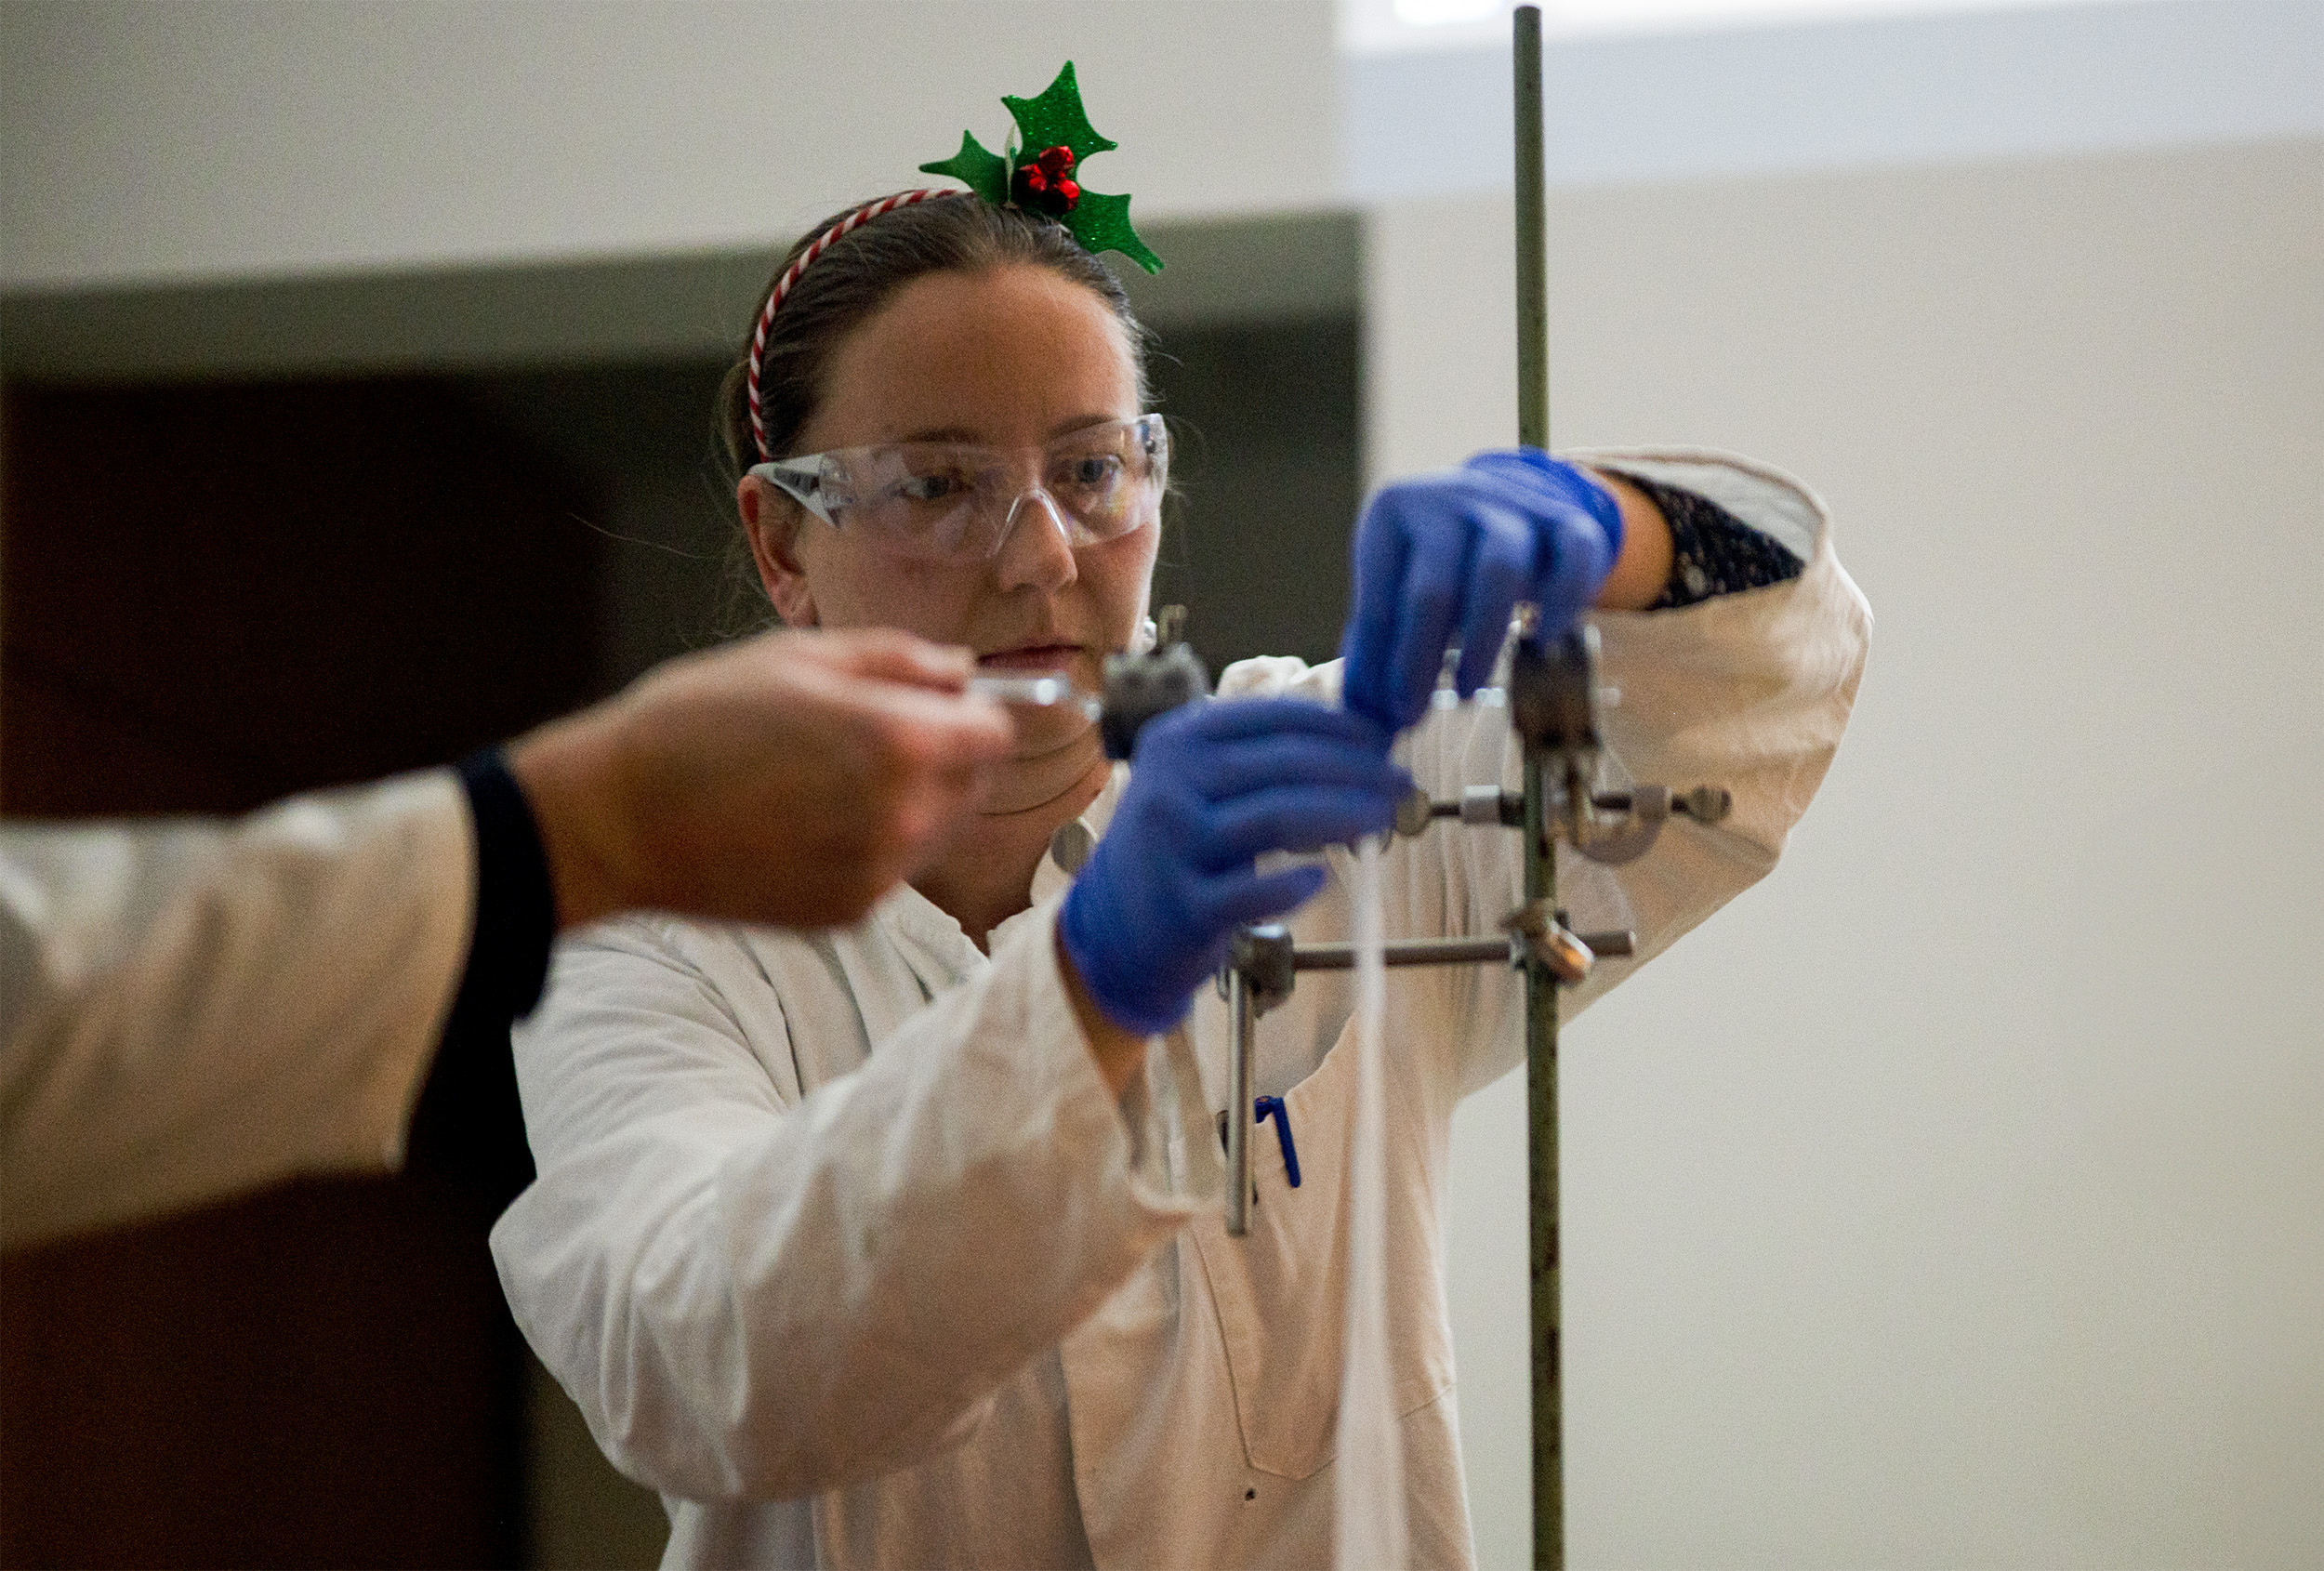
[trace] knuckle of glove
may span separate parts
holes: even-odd
[[[1469,460],[1466,469],[1494,481],[1503,489],[1531,502],[1534,512],[1563,507],[1580,510],[1605,528],[1618,525],[1618,505],[1605,487],[1579,467],[1530,448],[1485,452]]]
[[[1413,581],[1407,586],[1406,598],[1407,611],[1414,616],[1433,621],[1448,618],[1459,606],[1462,598],[1459,586],[1444,578],[1432,574]]]
[[[1154,852],[1166,856],[1184,845],[1189,837],[1201,832],[1203,816],[1201,804],[1189,786],[1175,782],[1149,792],[1139,805],[1136,820],[1141,839],[1152,838]]]
[[[1365,510],[1365,526],[1393,528],[1418,508],[1425,507],[1432,498],[1439,482],[1427,478],[1407,478],[1388,482],[1376,492]]]
[[[1567,513],[1554,526],[1555,558],[1559,576],[1575,584],[1585,596],[1594,590],[1612,565],[1613,552],[1609,535],[1594,519]]]
[[[1425,529],[1445,509],[1446,476],[1415,478],[1391,482],[1375,494],[1359,521],[1356,545],[1359,571],[1394,549],[1398,543]]]
[[[1537,448],[1520,447],[1486,450],[1472,455],[1463,466],[1464,470],[1494,476],[1520,485],[1529,485],[1537,489],[1554,486],[1561,477],[1571,472],[1572,467]]]

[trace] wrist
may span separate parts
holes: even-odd
[[[531,809],[548,872],[560,931],[583,926],[639,903],[627,887],[611,823],[614,746],[600,715],[590,712],[553,721],[510,743],[505,751],[507,765]]]
[[[1612,496],[1619,511],[1621,525],[1620,549],[1592,604],[1600,610],[1644,611],[1660,598],[1671,572],[1673,545],[1670,525],[1658,507],[1646,494],[1617,473],[1591,469],[1580,471]]]
[[[1054,941],[1056,960],[1067,997],[1100,1073],[1113,1093],[1117,1097],[1141,1067],[1148,1036],[1115,1023],[1094,998],[1066,943],[1062,918]]]
[[[1183,1019],[1192,998],[1155,1000],[1152,969],[1134,957],[1126,963],[1116,952],[1120,936],[1133,927],[1112,911],[1094,909],[1090,867],[1085,867],[1061,905],[1056,926],[1059,953],[1101,1019],[1111,1028],[1142,1040],[1169,1031]]]
[[[459,763],[456,772],[468,801],[474,833],[475,881],[469,955],[452,1012],[455,1021],[493,1032],[529,1013],[541,997],[556,927],[552,882],[536,819],[500,747],[485,748]]]

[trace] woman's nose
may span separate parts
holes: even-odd
[[[1027,587],[1053,590],[1074,582],[1077,575],[1069,526],[1056,502],[1037,487],[1018,496],[1012,503],[1003,531],[996,565],[1002,589]]]

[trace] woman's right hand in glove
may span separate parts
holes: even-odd
[[[1387,730],[1359,715],[1295,698],[1218,699],[1172,711],[1149,723],[1138,737],[1131,777],[1106,832],[1067,894],[1058,923],[1059,944],[1076,982],[1108,1024],[1139,1039],[1169,1030],[1184,1018],[1195,991],[1224,964],[1237,926],[1289,912],[1319,891],[1326,869],[1309,864],[1258,872],[1253,860],[1265,852],[1311,851],[1387,829],[1411,778],[1389,759]]]

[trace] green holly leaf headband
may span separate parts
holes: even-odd
[[[969,192],[931,190],[902,191],[861,205],[826,226],[775,280],[759,314],[748,353],[747,404],[759,458],[774,458],[765,429],[760,388],[763,355],[773,318],[806,269],[835,244],[867,222],[905,205],[973,194],[996,206],[1035,211],[1058,220],[1091,253],[1116,249],[1150,273],[1160,271],[1163,262],[1140,239],[1129,221],[1129,196],[1086,191],[1072,176],[1082,159],[1117,146],[1092,128],[1082,107],[1073,63],[1068,61],[1048,89],[1036,99],[1003,98],[1017,125],[1004,155],[995,155],[964,131],[961,150],[949,161],[922,165],[921,171],[957,178],[970,187]]]
[[[957,178],[992,205],[1037,212],[1060,221],[1089,252],[1118,251],[1149,273],[1160,271],[1163,262],[1139,237],[1129,220],[1129,197],[1086,191],[1074,177],[1083,160],[1118,146],[1097,132],[1085,114],[1073,63],[1068,60],[1046,91],[1032,99],[1005,95],[1002,100],[1015,121],[1015,132],[998,155],[982,146],[972,133],[964,131],[960,151],[948,160],[920,165],[920,171]]]

